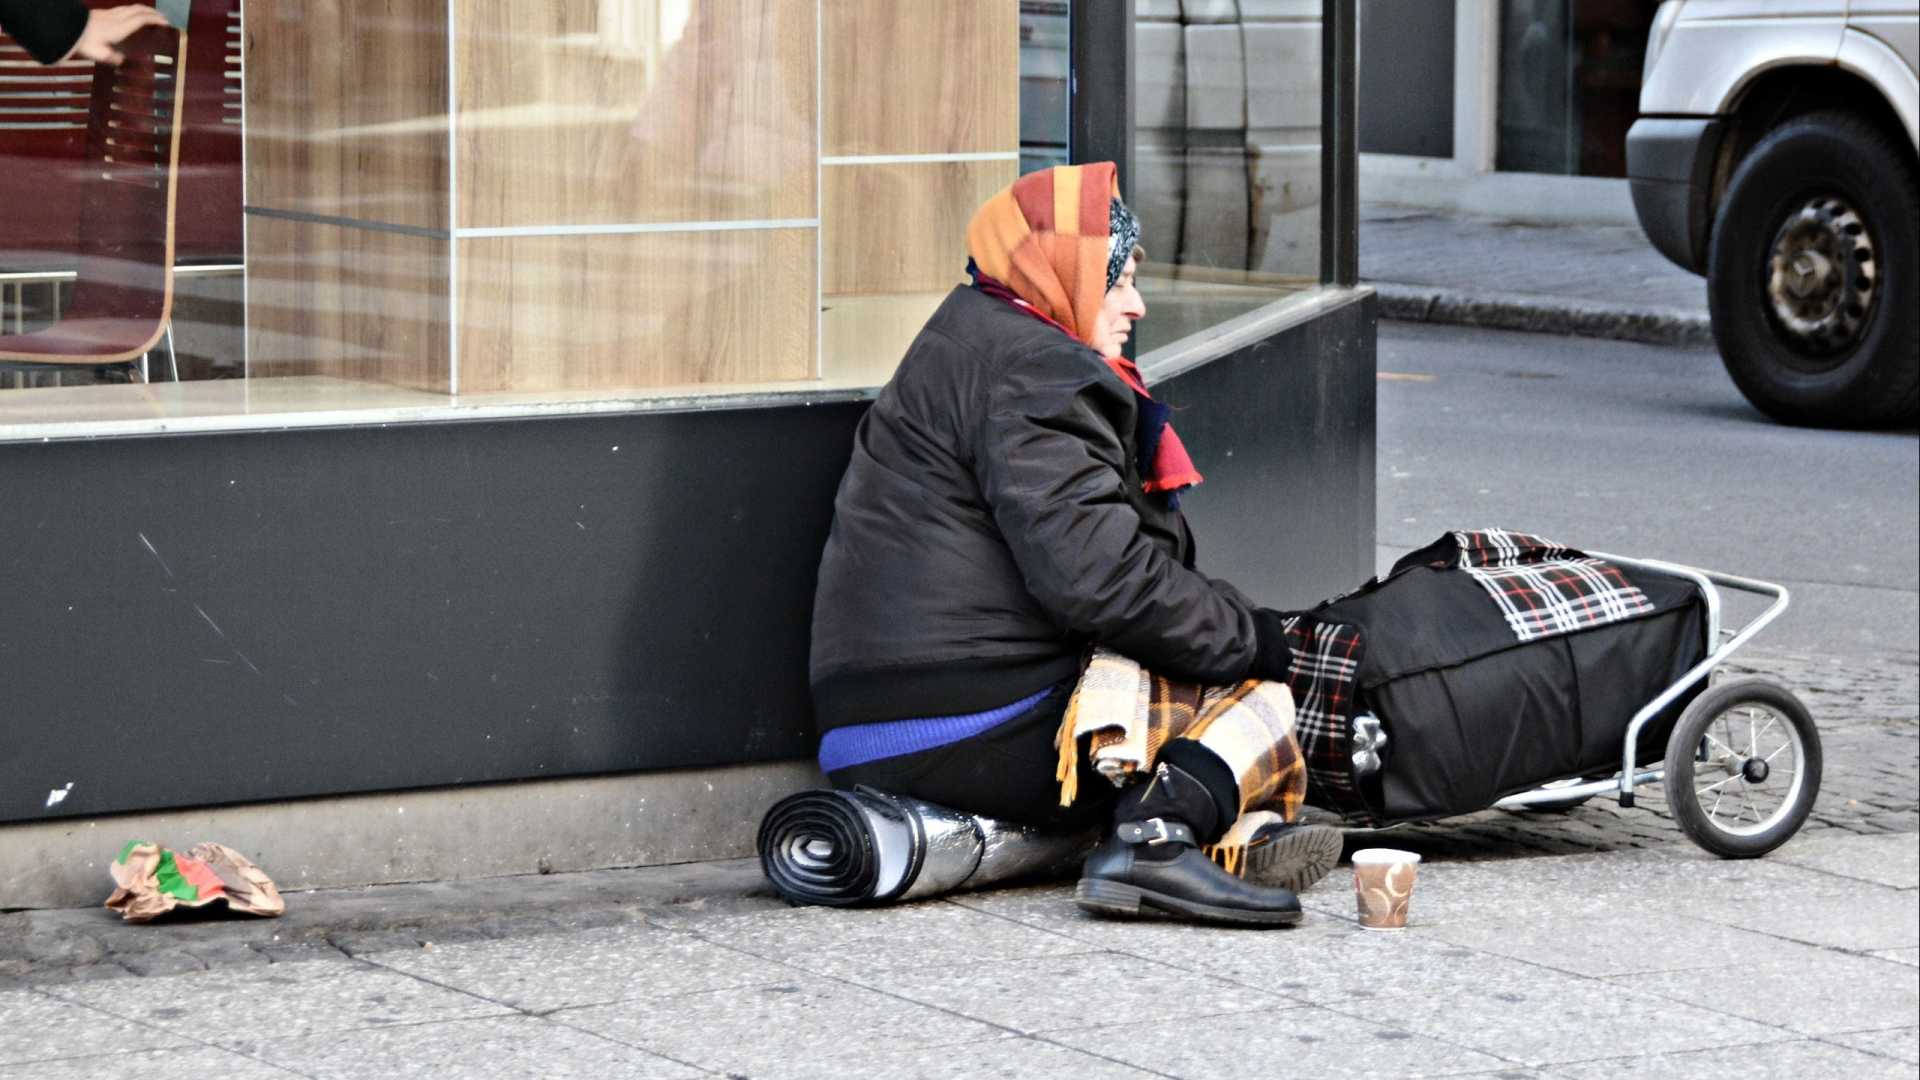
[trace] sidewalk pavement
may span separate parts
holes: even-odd
[[[1301,927],[1267,932],[1095,921],[1076,911],[1067,884],[1013,888],[870,912],[788,907],[767,891],[755,861],[296,893],[281,920],[204,919],[129,927],[101,909],[0,914],[0,1079],[117,1076],[150,1071],[252,1077],[1288,1077],[1453,1075],[1536,1079],[1687,1075],[1917,1077],[1920,1062],[1920,695],[1913,657],[1846,661],[1754,651],[1747,663],[1797,687],[1821,724],[1827,775],[1813,818],[1795,840],[1761,861],[1717,861],[1690,845],[1666,817],[1656,788],[1632,811],[1600,799],[1562,815],[1489,812],[1430,826],[1349,834],[1348,848],[1386,843],[1426,852],[1406,932],[1379,934],[1357,928],[1344,872],[1307,892]]]
[[[1533,225],[1368,203],[1362,206],[1359,247],[1361,279],[1378,290],[1382,318],[1621,339],[1682,346],[1712,346],[1704,278],[1680,269],[1659,253],[1637,226],[1579,225]]]

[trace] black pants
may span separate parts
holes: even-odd
[[[1076,755],[1080,774],[1077,800],[1072,807],[1059,807],[1056,738],[1073,686],[1064,683],[1026,712],[970,738],[941,747],[838,769],[828,775],[835,787],[862,785],[987,817],[1051,829],[1077,829],[1105,822],[1119,791],[1088,765],[1084,747]]]

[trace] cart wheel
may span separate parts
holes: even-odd
[[[1715,685],[1699,696],[1683,713],[1670,736],[1665,763],[1665,788],[1674,816],[1688,836],[1706,850],[1726,858],[1757,858],[1782,844],[1802,826],[1818,793],[1822,770],[1822,748],[1813,719],[1799,699],[1783,686],[1761,678],[1743,678]]]

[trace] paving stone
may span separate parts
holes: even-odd
[[[418,932],[406,930],[345,932],[329,935],[328,942],[347,956],[359,957],[388,952],[420,951],[421,941]]]
[[[1752,899],[1700,904],[1691,912],[1700,919],[1800,942],[1855,951],[1892,950],[1920,946],[1920,891],[1890,889],[1883,886],[1865,885],[1848,893],[1843,904],[1812,907],[1777,899]]]
[[[1568,915],[1654,915],[1688,910],[1703,903],[1742,899],[1814,899],[1848,894],[1853,886],[1830,875],[1764,860],[1723,860],[1676,847],[1657,851],[1428,863],[1421,866],[1410,908],[1410,927],[1485,919],[1489,912],[1550,912]],[[1315,910],[1345,918],[1352,915],[1350,898],[1317,893],[1301,899]]]
[[[1169,957],[1193,946],[1226,938],[1241,942],[1298,942],[1327,928],[1325,920],[1310,916],[1297,926],[1245,933],[1150,916],[1135,920],[1119,921],[1090,915],[1075,904],[1071,885],[1057,884],[970,893],[948,898],[947,903],[1078,941],[1087,949],[1120,951],[1143,957]],[[1311,897],[1325,890],[1324,884],[1304,894]]]
[[[506,1013],[507,1008],[390,971],[348,961],[278,964],[213,973],[48,988],[48,993],[165,1030],[199,1038],[243,1051],[254,1042],[361,1028]]]
[[[1365,930],[1350,922],[1324,918],[1298,931],[1255,935],[1210,933],[1194,937],[1176,949],[1149,949],[1142,954],[1191,972],[1217,977],[1301,1003],[1332,1005],[1415,993],[1443,997],[1475,989],[1524,986],[1537,979],[1543,969],[1534,964],[1456,945],[1417,929],[1391,933]]]
[[[346,957],[339,950],[324,942],[319,943],[257,946],[255,950],[274,964],[303,962],[321,960],[338,962]]]
[[[1496,1072],[1516,1067],[1514,1063],[1467,1048],[1454,1041],[1423,1037],[1391,1020],[1368,1020],[1312,1006],[1274,1012],[1254,1011],[1183,1021],[1164,1021],[1079,1029],[1051,1036],[1064,1043],[1098,1052],[1163,1074],[1182,1077],[1284,1076],[1291,1080],[1381,1076],[1412,1077]]]
[[[1910,1065],[1920,1065],[1920,1027],[1909,1026],[1900,1028],[1823,1035],[1822,1041],[1842,1045],[1895,1059]]]
[[[1523,912],[1450,922],[1431,928],[1431,936],[1437,940],[1530,963],[1574,975],[1595,977],[1657,971],[1724,967],[1731,956],[1766,953],[1779,943],[1769,936],[1684,915],[1657,912],[1628,915],[1600,914],[1571,920],[1554,913]],[[1649,947],[1658,941],[1684,944],[1681,948]]]
[[[133,977],[134,973],[122,965],[112,962],[103,962],[69,969],[64,973],[66,982],[96,982]]]
[[[461,1080],[601,1080],[610,1076],[640,1080],[677,1080],[706,1075],[695,1067],[572,1028],[533,1017],[515,1016],[450,1021],[348,1031],[254,1044],[251,1053],[318,1080],[362,1080],[366,1078],[457,1077]]]
[[[1561,1074],[1543,1070],[1515,1067],[1507,1067],[1496,1071],[1453,1074],[1456,1080],[1566,1080]]]
[[[1645,1055],[1555,1066],[1555,1071],[1572,1080],[1622,1080],[1636,1077],[1655,1078],[1721,1076],[1738,1077],[1742,1080],[1802,1080],[1810,1076],[1844,1077],[1848,1080],[1913,1080],[1913,1069],[1900,1061],[1810,1040],[1801,1040],[1682,1053]]]
[[[1461,992],[1447,998],[1413,995],[1394,998],[1380,1006],[1393,1010],[1392,1024],[1432,1038],[1449,1040],[1515,1062],[1557,1071],[1558,1064],[1619,1054],[1624,1049],[1653,1054],[1781,1041],[1792,1037],[1787,1032],[1613,983],[1545,972],[1525,987]],[[1717,974],[1724,984],[1729,974],[1723,970]]]
[[[863,983],[876,989],[1026,1033],[1079,1028],[1097,1017],[1150,1016],[1172,1020],[1240,1010],[1281,1009],[1291,1002],[1217,978],[1117,953],[1087,953],[1067,956],[1043,956],[933,968],[897,969],[865,977]]]
[[[488,937],[505,938],[550,933],[560,929],[560,923],[554,918],[541,915],[502,915],[473,922],[472,927]]]
[[[1912,966],[1920,967],[1920,948],[1906,948],[1902,949],[1880,950],[1873,951],[1868,955]]]
[[[1642,992],[1658,994],[1674,1002],[1689,1003],[1807,1035],[1906,1025],[1920,1012],[1920,969],[1907,968],[1881,960],[1783,942],[1781,947],[1761,958],[1733,958],[1720,969],[1668,972],[1619,977],[1616,982]]]
[[[1920,845],[1911,834],[1886,836],[1837,838],[1824,844],[1792,844],[1771,856],[1778,861],[1896,888],[1913,889],[1920,886]]]
[[[183,949],[164,949],[136,955],[118,955],[116,961],[137,976],[169,976],[205,970],[206,964],[202,959]]]
[[[903,1080],[1017,1080],[1046,1077],[1079,1080],[1146,1080],[1156,1074],[1085,1052],[1038,1039],[1022,1037],[956,1045],[865,1055],[851,1074],[847,1062],[838,1059],[824,1064],[805,1060],[790,1060],[769,1064],[753,1074],[753,1080],[845,1080],[850,1075]]]
[[[178,1047],[193,1045],[189,1040],[33,990],[0,990],[0,1065],[36,1062],[121,1049]]]
[[[627,1000],[773,983],[795,976],[795,970],[697,937],[632,925],[545,937],[460,944],[406,953],[382,953],[376,963],[532,1012]]]
[[[190,947],[187,951],[210,969],[270,963],[272,959],[265,954],[240,942],[215,942]]]
[[[707,919],[689,925],[701,936],[758,956],[821,974],[854,977],[891,969],[941,967],[1088,950],[1080,942],[951,904],[935,901],[882,909],[791,908]]]
[[[83,933],[70,935],[49,935],[32,938],[26,942],[29,959],[34,962],[73,966],[79,966],[96,963],[107,956],[107,948],[98,937]]]
[[[799,973],[789,981],[765,986],[629,1001],[552,1013],[547,1019],[724,1074],[757,1077],[800,1063],[825,1071],[838,1068],[840,1075],[865,1075],[864,1063],[875,1055],[982,1041],[1009,1034],[984,1023],[834,980]]]
[[[0,1080],[99,1080],[104,1077],[217,1077],[221,1080],[294,1080],[301,1075],[255,1059],[214,1047],[183,1044],[180,1048],[71,1058],[28,1065],[0,1066]]]

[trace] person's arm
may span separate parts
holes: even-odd
[[[152,6],[130,5],[107,9],[89,10],[81,0],[0,0],[0,26],[41,64],[52,64],[73,57],[118,65],[125,58],[114,46],[145,26],[166,25],[166,18]]]
[[[983,493],[1031,593],[1064,628],[1087,636],[1161,674],[1208,683],[1226,683],[1250,676],[1281,679],[1287,669],[1285,636],[1271,629],[1263,635],[1257,608],[1165,554],[1142,533],[1141,521],[1128,499],[1125,449],[1114,422],[1100,407],[1099,373],[1083,350],[1052,349],[1017,363],[993,392],[978,441],[978,469]]]

